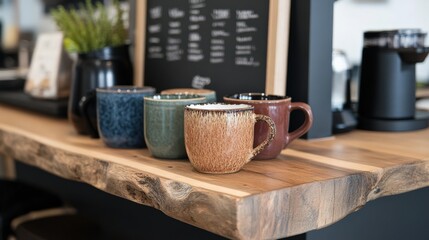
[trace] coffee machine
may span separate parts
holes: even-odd
[[[417,29],[397,29],[399,30],[381,31],[369,31],[364,33],[364,44],[362,58],[359,91],[358,122],[358,128],[377,131],[406,131],[422,129],[428,127],[429,123],[429,117],[427,113],[420,112],[416,111],[415,102],[416,83],[415,74],[415,64],[424,61],[429,52],[429,48],[424,46],[426,34]]]
[[[332,53],[332,67],[333,71],[332,78],[332,96],[331,100],[332,108],[332,132],[335,134],[340,133],[344,133],[352,130],[356,127],[357,123],[355,115],[352,109],[351,96],[351,74],[352,68],[347,56],[344,51],[334,49]]]

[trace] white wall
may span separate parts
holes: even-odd
[[[338,0],[334,5],[334,20],[333,47],[336,49],[341,49],[345,51],[350,59],[355,64],[360,64],[363,41],[363,32],[370,30],[383,30],[403,28],[419,28],[425,32],[429,31],[429,0]],[[429,58],[423,63],[417,65],[417,81],[429,81]],[[425,44],[428,44],[428,39]]]
[[[3,24],[3,43],[5,42],[5,38],[8,37],[7,34],[10,34],[10,27],[19,25],[20,29],[24,31],[35,31],[38,27],[43,15],[43,7],[41,1],[42,0],[3,0],[3,5],[0,6],[0,19]],[[19,23],[15,22],[14,15],[14,1],[18,1],[19,13]]]

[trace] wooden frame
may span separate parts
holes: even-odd
[[[272,94],[285,95],[286,90],[287,68],[288,45],[289,33],[289,26],[290,4],[291,0],[270,0],[270,12],[268,41],[266,83],[266,92]]]
[[[285,95],[286,91],[287,65],[289,31],[289,21],[291,0],[269,0],[270,2],[269,14],[268,37],[267,56],[266,77],[265,92],[270,94]],[[144,84],[144,72],[145,50],[145,36],[146,20],[147,0],[136,0],[135,29],[135,55],[134,60],[135,66],[134,70],[135,80],[135,84],[140,86]]]
[[[146,18],[145,11],[146,13],[147,0],[136,0],[135,3],[136,8],[135,13],[135,37],[134,42],[135,40],[134,69],[134,84],[138,86],[143,86],[144,82],[144,71],[145,49],[145,31],[141,31],[146,28]]]

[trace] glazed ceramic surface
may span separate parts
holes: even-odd
[[[102,140],[107,146],[117,148],[141,148],[145,146],[143,131],[143,98],[146,96],[150,96],[155,94],[155,88],[147,87],[117,86],[119,87],[101,88],[96,89],[97,107],[98,130]]]
[[[186,158],[186,151],[184,143],[184,109],[186,105],[206,102],[206,98],[198,95],[186,94],[172,94],[170,95],[157,95],[150,97],[146,97],[144,103],[144,134],[148,149],[153,156],[158,158],[175,159]]]
[[[290,97],[272,95],[268,95],[261,93],[243,93],[225,97],[224,98],[225,103],[248,104],[254,106],[254,113],[269,116],[275,123],[277,131],[274,140],[259,154],[254,159],[269,159],[276,158],[284,148],[294,140],[306,133],[311,128],[313,120],[311,109],[309,105],[301,102],[292,102]],[[292,132],[289,132],[290,113],[295,110],[299,110],[304,113],[305,119],[302,125],[296,130]],[[267,125],[261,122],[255,125],[255,132],[254,147],[264,141],[269,131],[269,129]]]
[[[187,106],[185,110],[185,141],[187,154],[194,168],[199,172],[219,174],[237,172],[266,146],[271,142],[275,134],[275,125],[269,117],[261,115],[255,115],[252,106],[243,104],[206,104],[204,105],[195,105]],[[255,148],[253,148],[254,129],[255,122],[260,120],[264,121],[270,128],[270,134],[266,137],[265,141]]]
[[[217,101],[216,92],[213,90],[205,89],[185,88],[177,88],[173,89],[169,89],[161,91],[161,94],[191,94],[200,95],[206,97],[208,103],[216,102]]]
[[[73,67],[73,71],[68,110],[68,117],[79,134],[88,134],[94,137],[98,137],[97,129],[96,106],[96,99],[87,103],[86,112],[81,112],[80,103],[88,94],[95,95],[95,88],[110,87],[117,85],[133,85],[133,66],[130,59],[129,50],[129,45],[123,45],[114,47],[107,47],[90,52],[78,54],[78,58]]]

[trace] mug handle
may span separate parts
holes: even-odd
[[[267,145],[271,143],[275,136],[276,132],[276,128],[275,124],[272,119],[268,116],[264,115],[256,114],[255,119],[257,121],[264,121],[268,124],[269,128],[269,132],[266,139],[256,147],[254,148],[252,152],[251,157],[248,161],[248,162],[262,151]]]
[[[90,136],[93,138],[98,138],[99,136],[98,132],[97,127],[93,125],[90,116],[88,112],[88,108],[91,102],[95,101],[96,94],[96,90],[92,90],[89,92],[80,99],[79,104],[79,109],[82,116],[84,117],[85,123],[89,132]]]
[[[305,119],[301,126],[292,132],[286,134],[285,136],[283,149],[287,147],[287,145],[297,138],[305,134],[311,127],[313,123],[313,117],[311,108],[308,104],[301,102],[294,102],[290,104],[288,113],[286,114],[289,114],[293,111],[298,110],[302,111],[304,113]]]

